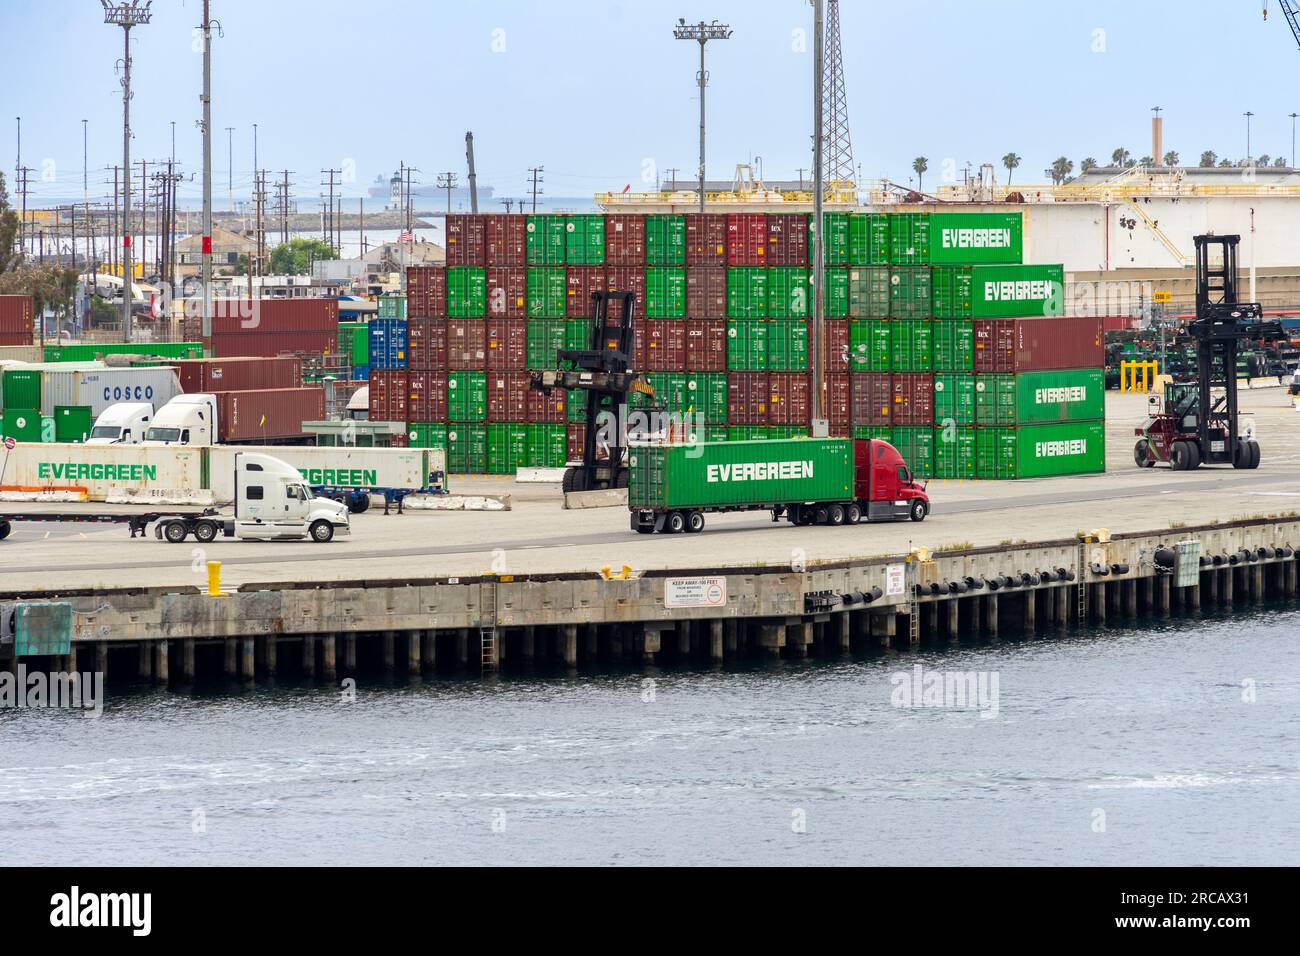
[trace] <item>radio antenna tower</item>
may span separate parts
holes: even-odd
[[[847,108],[839,15],[839,0],[827,0],[827,15],[825,49],[826,61],[823,78],[823,105],[824,147],[823,165],[824,189],[831,192],[854,189],[855,175]]]

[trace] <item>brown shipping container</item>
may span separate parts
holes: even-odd
[[[540,389],[535,389],[530,387],[526,396],[527,408],[527,421],[531,423],[558,424],[566,422],[566,405],[567,393],[560,389],[552,389],[549,395]]]
[[[891,424],[892,387],[891,374],[871,372],[864,373],[851,372],[849,376],[850,386],[850,420],[852,426],[887,426]]]
[[[447,318],[446,271],[445,267],[412,266],[407,269],[407,310],[408,318]]]
[[[692,319],[686,321],[686,370],[693,372],[721,372],[727,370],[727,329],[725,320],[699,320]]]
[[[710,265],[725,266],[727,261],[726,251],[727,235],[727,218],[725,214],[707,214],[693,213],[686,215],[686,240],[685,261],[687,266],[700,265]]]
[[[525,370],[527,366],[527,335],[528,319],[490,318],[486,320],[485,369],[490,372]]]
[[[728,425],[768,425],[769,384],[767,372],[730,372],[728,376]]]
[[[636,299],[634,309],[634,318],[639,319],[644,315],[645,287],[645,272],[643,267],[635,266],[611,266],[606,268],[605,288],[609,291],[636,292]],[[607,318],[614,319],[616,315],[612,311]]]
[[[646,320],[638,318],[634,321],[633,332],[633,345],[632,370],[644,372],[648,370],[647,362],[648,358],[648,340],[649,334]]]
[[[408,396],[408,374],[406,370],[371,370],[369,382],[369,416],[371,420],[382,421],[399,421],[404,423],[413,419],[407,418]]]
[[[288,333],[313,332],[320,333],[337,332],[338,318],[338,300],[333,298],[284,299],[265,298],[252,300],[242,299],[215,299],[212,327],[214,334],[239,333]]]
[[[490,214],[485,217],[486,265],[491,266],[526,266],[526,216],[522,214]]]
[[[767,425],[807,425],[810,421],[811,406],[810,399],[810,375],[798,371],[795,373],[769,373],[769,403]]]
[[[487,375],[487,420],[491,422],[523,422],[527,420],[528,402],[528,393],[530,389],[530,375],[526,370],[515,372],[495,372]]]
[[[566,317],[571,318],[594,318],[594,305],[591,293],[606,290],[606,270],[604,266],[579,265],[566,267]]]
[[[605,215],[605,265],[645,267],[645,220],[642,214]]]
[[[586,425],[581,423],[571,423],[566,426],[566,437],[567,461],[581,461],[583,457]]]
[[[727,315],[727,274],[725,266],[697,266],[686,268],[686,316],[695,319],[725,319]]]
[[[848,372],[834,372],[825,377],[824,407],[832,435],[842,437],[848,435],[851,425],[851,411],[850,378]]]
[[[828,373],[849,372],[849,356],[850,334],[848,321],[843,319],[827,319],[823,325],[823,345],[824,367]],[[810,349],[811,347],[811,327],[810,329]]]
[[[31,296],[15,295],[0,295],[0,345],[32,345],[34,336],[33,300]]]
[[[487,316],[492,317],[501,317],[515,319],[527,318],[527,303],[526,290],[527,268],[523,266],[494,266],[486,269]]]
[[[647,371],[686,371],[686,324],[678,320],[647,320]]]
[[[1102,367],[1105,363],[1103,320],[1099,317],[1037,317],[1033,318],[980,320],[974,322],[974,370],[980,373],[1039,371]]]
[[[768,235],[766,217],[763,213],[729,213],[727,217],[727,261],[730,266],[765,266]]]
[[[892,386],[891,424],[897,426],[932,426],[934,422],[934,375],[927,373],[897,373],[892,375]]]
[[[481,267],[486,265],[485,219],[481,216],[469,214],[446,215],[446,261],[448,266],[474,266]]]
[[[486,319],[447,319],[447,361],[449,370],[460,370],[484,371],[486,358]]]
[[[254,441],[300,437],[306,434],[302,426],[303,421],[322,421],[325,415],[324,392],[320,385],[301,388],[217,392],[219,430],[221,442]]]
[[[337,332],[264,332],[256,331],[219,333],[215,331],[212,338],[204,342],[214,357],[222,358],[252,356],[271,357],[294,354],[337,354]]]
[[[807,266],[809,262],[809,216],[805,214],[784,213],[767,215],[767,266]]]
[[[431,422],[445,421],[448,413],[448,404],[447,373],[443,371],[412,371],[407,372],[407,394],[406,421]]]
[[[177,367],[181,389],[186,393],[297,388],[302,387],[301,360],[297,357],[245,357],[217,359],[177,360],[171,363]]]
[[[407,361],[408,368],[420,371],[447,371],[447,323],[445,319],[415,318],[407,320],[408,336]],[[429,421],[429,419],[412,419],[416,421]]]

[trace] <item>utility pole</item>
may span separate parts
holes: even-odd
[[[141,264],[142,272],[147,254],[148,210],[147,171],[148,161],[143,160],[139,162],[142,167],[141,178],[141,202],[139,248],[136,260]],[[129,215],[129,202],[126,207]],[[129,184],[129,175],[127,179]]]
[[[411,232],[413,224],[413,203],[412,174],[417,171],[414,167],[404,166],[405,184],[405,227],[407,232]]]
[[[1251,138],[1251,119],[1254,115],[1252,111],[1248,111],[1243,114],[1246,119],[1247,159],[1247,166],[1252,165]]]
[[[537,195],[544,193],[539,187],[543,180],[541,175],[544,171],[544,167],[540,166],[534,168],[530,168],[531,180],[532,204],[532,213],[535,214],[537,209]]]
[[[113,166],[113,205],[112,210],[109,243],[110,272],[116,274],[118,262],[117,255],[117,241],[120,221],[119,204],[119,170],[118,166]]]
[[[1296,119],[1300,114],[1294,112],[1289,115],[1292,120],[1292,140],[1291,163],[1291,168],[1294,169],[1296,165]]]
[[[23,169],[21,155],[21,116],[17,116],[16,120],[17,126],[17,145],[14,187],[17,192],[22,190]],[[19,250],[25,256],[25,232],[26,228],[25,201],[25,192],[23,192],[22,212],[19,222]]]
[[[109,0],[101,0],[106,23],[119,26],[123,29],[124,49],[122,85],[123,94],[123,206],[129,221],[130,201],[130,102],[131,98],[130,83],[131,56],[130,51],[130,30],[133,26],[149,24],[151,17],[151,0],[123,0],[115,5]],[[133,278],[132,256],[129,228],[123,231],[123,288],[122,325],[123,341],[130,341],[132,320]]]
[[[201,275],[203,302],[202,331],[205,338],[212,335],[212,236],[213,226],[212,187],[211,66],[211,31],[210,0],[203,0],[203,23],[202,110],[202,173],[203,231],[201,251]]]
[[[233,135],[234,127],[229,127],[225,128],[228,134],[228,211],[233,213],[234,209],[233,198]]]
[[[678,167],[668,168],[667,172],[671,174],[671,182],[670,191],[676,191],[677,187],[677,173],[680,171]]]
[[[323,237],[327,244],[336,249],[335,240],[336,227],[335,206],[335,175],[341,175],[341,170],[331,169],[322,169],[320,174],[329,176],[328,182],[320,183],[328,186],[328,211],[324,226],[326,233]]]
[[[437,175],[437,187],[446,190],[447,198],[447,210],[448,216],[451,212],[451,192],[457,185],[457,178],[454,172],[449,171]]]
[[[811,351],[813,370],[811,393],[811,432],[813,437],[826,437],[828,433],[828,422],[823,416],[823,371],[822,364],[823,296],[824,256],[823,239],[823,144],[824,131],[823,110],[824,68],[824,0],[812,0],[814,8],[813,146],[814,207],[813,214],[813,321]]]
[[[708,41],[729,39],[732,34],[730,27],[715,20],[707,24],[701,20],[698,24],[688,25],[680,17],[673,36],[680,40],[692,40],[698,42],[700,55],[700,66],[697,76],[699,90],[700,108],[699,129],[700,151],[698,176],[700,211],[704,213],[705,205],[705,92],[708,81],[708,76],[705,66],[705,48]]]
[[[289,242],[289,220],[290,210],[289,177],[292,172],[286,169],[282,171],[282,181],[280,185],[281,195],[280,217],[281,221],[281,240],[282,244]]]
[[[91,218],[88,197],[88,120],[83,119],[83,206],[88,235],[87,250],[87,267],[92,269],[92,261],[94,257],[94,230]],[[97,269],[92,279],[97,287]]]
[[[513,205],[513,199],[503,199],[498,201],[505,206],[507,214],[511,213]]]
[[[25,258],[27,254],[27,203],[29,174],[32,170],[28,167],[19,166],[19,182],[18,187],[20,195],[21,212],[20,217],[20,247]]]

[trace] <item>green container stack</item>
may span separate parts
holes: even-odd
[[[384,318],[407,319],[407,300],[405,295],[382,295],[376,301],[377,310],[376,314],[378,318]]]
[[[683,215],[647,215],[645,219],[646,231],[646,261],[648,266],[681,266],[685,264],[686,237],[686,221]]]
[[[685,268],[681,266],[650,266],[645,271],[645,317],[653,319],[680,319],[686,317],[686,275]]]
[[[480,318],[486,316],[486,269],[481,267],[452,267],[447,269],[447,313],[450,318]]]
[[[526,218],[525,233],[526,261],[530,265],[549,265],[556,266],[565,264],[567,241],[566,217],[558,215],[531,215]]]
[[[595,214],[565,216],[565,262],[571,265],[599,265],[605,263],[605,225],[603,215]]]

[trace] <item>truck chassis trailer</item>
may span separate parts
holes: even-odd
[[[132,538],[145,537],[148,525],[166,518],[182,520],[196,520],[217,513],[210,509],[201,512],[90,513],[81,514],[44,512],[30,513],[0,513],[0,540],[7,538],[12,531],[12,524],[16,522],[41,522],[58,523],[69,522],[111,524],[129,524]]]

